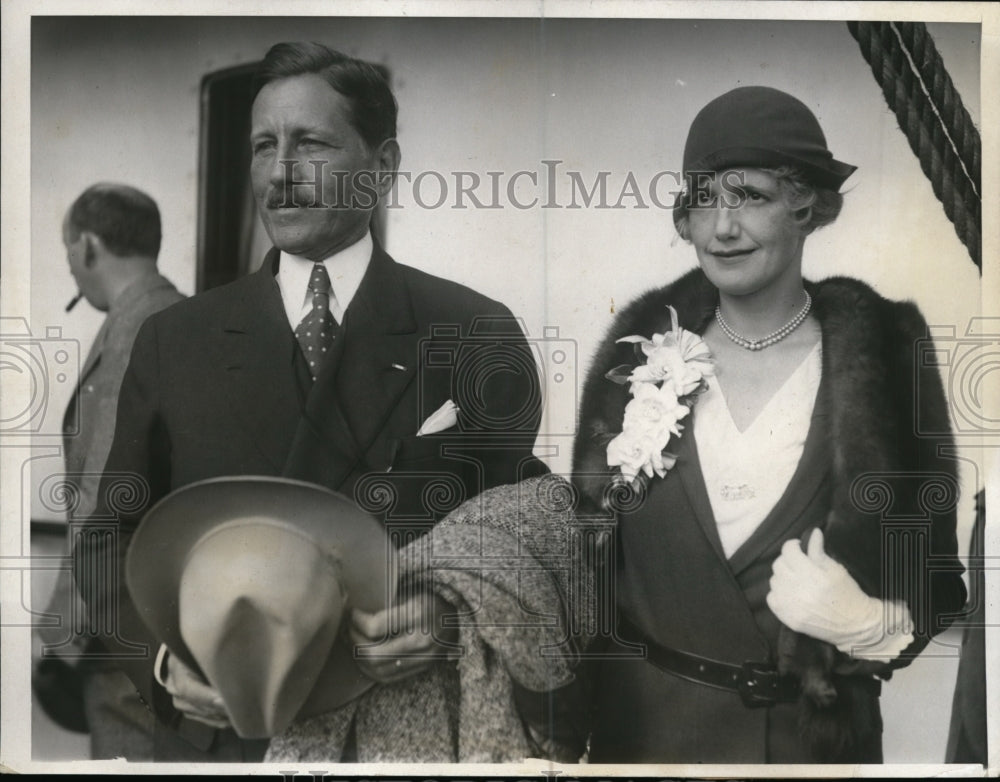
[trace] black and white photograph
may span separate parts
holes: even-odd
[[[448,0],[134,3],[17,0],[3,6],[4,107],[0,305],[1,770],[17,773],[260,773],[286,776],[565,777],[994,776],[1000,768],[996,701],[1000,479],[1000,101],[1000,8],[989,3],[603,2]]]

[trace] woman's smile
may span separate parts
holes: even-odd
[[[748,248],[746,249],[731,249],[717,250],[707,249],[706,251],[714,257],[721,263],[729,265],[734,265],[747,259],[757,248]]]

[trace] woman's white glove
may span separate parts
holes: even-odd
[[[907,606],[901,601],[886,602],[865,594],[843,565],[825,554],[822,530],[814,529],[808,543],[807,552],[803,552],[799,540],[787,540],[774,564],[767,603],[779,620],[791,629],[834,645],[841,651],[861,659],[894,659],[913,641],[912,629],[913,625]]]

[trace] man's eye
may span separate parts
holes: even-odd
[[[260,154],[274,148],[274,140],[263,140],[257,141],[252,144],[252,150],[254,154]]]

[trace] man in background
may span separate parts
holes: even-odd
[[[184,298],[156,268],[162,236],[159,210],[154,200],[137,189],[121,184],[99,183],[88,188],[74,201],[63,221],[63,236],[69,268],[80,291],[72,306],[82,297],[106,316],[90,348],[64,418],[64,442],[67,484],[71,487],[69,513],[71,522],[89,517],[95,510],[100,479],[113,439],[119,390],[138,329],[149,316]],[[152,714],[141,702],[135,687],[113,662],[85,659],[100,650],[97,644],[75,636],[66,647],[66,630],[71,624],[77,592],[68,573],[62,573],[48,611],[63,618],[59,627],[40,630],[38,635],[56,656],[45,656],[36,663],[33,680],[36,693],[46,710],[65,726],[91,731],[91,760],[124,757],[130,760],[152,760]]]

